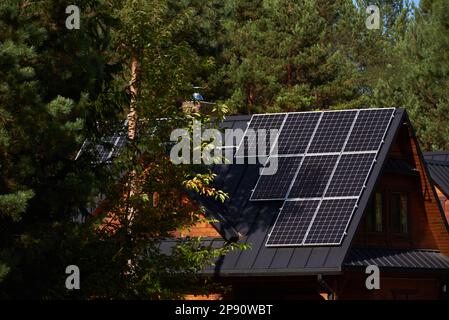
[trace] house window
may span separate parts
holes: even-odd
[[[368,209],[367,216],[367,228],[368,232],[383,232],[383,224],[382,195],[381,193],[376,193],[371,201],[371,203]]]
[[[391,193],[391,202],[390,206],[391,210],[392,228],[393,232],[396,233],[404,234],[408,232],[408,195],[404,193]]]

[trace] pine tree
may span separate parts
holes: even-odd
[[[449,47],[447,20],[449,17],[447,1],[422,1],[420,7],[416,9],[412,20],[403,37],[397,44],[393,52],[396,63],[390,65],[386,79],[379,86],[375,96],[383,106],[402,106],[407,108],[422,146],[426,150],[449,149],[449,130],[445,130],[448,118],[449,98],[447,88],[449,84],[449,67],[446,53]]]
[[[291,111],[334,108],[351,108],[364,102],[364,92],[358,90],[363,84],[365,80],[360,72],[360,56],[364,44],[360,35],[364,33],[364,20],[351,1],[338,1],[334,2],[311,0],[298,1],[280,0],[270,1],[229,2],[225,11],[228,15],[221,21],[230,36],[223,53],[226,63],[221,70],[221,82],[230,88],[224,97],[235,111],[250,113],[257,111]]]
[[[95,102],[104,88],[106,92],[114,64],[111,58],[112,54],[107,48],[109,40],[106,28],[112,21],[106,3],[94,1],[79,1],[78,5],[90,14],[83,17],[81,30],[71,31],[65,27],[65,9],[70,3],[66,1],[35,1],[7,0],[0,3],[0,209],[0,259],[3,264],[0,269],[3,280],[0,295],[7,297],[43,297],[56,287],[54,274],[63,273],[66,261],[61,261],[70,248],[64,248],[64,228],[73,234],[77,232],[76,227],[70,230],[71,219],[81,205],[87,203],[96,178],[92,165],[76,166],[73,160],[84,136],[101,115],[100,110],[95,110]],[[109,109],[109,119],[114,118],[114,109]]]

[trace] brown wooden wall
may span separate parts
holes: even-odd
[[[216,238],[220,238],[221,236],[218,232],[210,223],[206,222],[201,222],[196,224],[188,230],[183,231],[176,234],[176,236],[181,237],[189,237]]]
[[[390,273],[381,271],[380,280],[380,290],[367,290],[365,283],[367,275],[362,272],[346,272],[338,282],[338,300],[428,300],[447,299],[447,297],[443,292],[442,287],[446,280],[438,274],[426,273]]]
[[[419,147],[417,143],[414,139],[410,139],[412,146],[414,159],[421,178],[421,189],[426,194],[424,203],[426,216],[421,219],[422,223],[427,223],[431,231],[433,237],[437,245],[437,247],[441,252],[447,256],[449,256],[449,233],[444,215],[441,211],[439,204],[439,200],[432,184],[428,176],[422,159],[419,154]],[[426,192],[429,192],[428,197],[427,196]]]

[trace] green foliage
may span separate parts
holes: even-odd
[[[101,237],[110,243],[116,243],[113,261],[123,278],[122,284],[112,293],[107,293],[106,297],[166,299],[179,298],[188,293],[208,293],[219,288],[211,282],[198,277],[198,271],[211,264],[215,258],[242,246],[224,243],[220,248],[205,245],[203,239],[191,238],[175,239],[174,232],[188,229],[203,220],[203,211],[186,194],[191,191],[223,201],[226,196],[223,192],[212,187],[214,176],[195,173],[194,167],[174,166],[166,155],[166,143],[172,130],[179,127],[190,127],[194,119],[206,123],[211,120],[208,116],[197,114],[186,116],[180,113],[175,104],[179,98],[188,99],[191,94],[191,88],[201,66],[196,67],[191,61],[198,61],[197,55],[185,38],[193,28],[191,19],[195,14],[194,9],[187,4],[176,6],[171,2],[161,1],[124,1],[122,9],[117,12],[117,18],[121,21],[120,28],[115,29],[113,36],[118,52],[125,61],[137,61],[137,77],[134,85],[137,90],[134,107],[139,118],[139,133],[114,164],[118,184],[111,185],[106,192],[105,216],[100,227]],[[160,252],[160,241],[171,243],[171,252]],[[211,112],[220,117],[226,108],[218,106]],[[131,78],[131,73],[124,72],[124,80]],[[204,282],[198,287],[198,281]],[[123,171],[128,173],[123,178]]]
[[[449,47],[448,35],[449,31],[447,23],[449,9],[447,1],[423,1],[420,8],[416,8],[414,17],[392,50],[392,62],[387,66],[385,78],[377,86],[374,98],[378,103],[387,106],[402,106],[406,108],[412,120],[422,147],[426,150],[440,150],[449,148],[449,132],[447,128],[449,101],[449,94],[447,89],[449,84],[449,67],[447,54]]]
[[[225,100],[234,112],[243,113],[274,111],[295,111],[334,108],[350,108],[361,104],[364,99],[364,93],[358,90],[367,80],[358,70],[362,63],[360,55],[365,44],[361,39],[365,31],[363,15],[356,10],[351,1],[329,1],[306,0],[302,1],[281,0],[277,1],[227,1],[220,21],[228,37],[223,43],[223,50],[220,61],[223,65],[209,80],[209,85],[215,93],[215,99]],[[223,92],[223,83],[227,91]]]
[[[203,210],[187,197],[187,192],[196,191],[223,201],[227,195],[211,186],[213,176],[194,173],[193,168],[173,165],[166,155],[166,143],[173,128],[190,126],[193,119],[211,121],[199,114],[186,117],[179,112],[176,101],[189,97],[195,80],[214,68],[213,60],[200,58],[191,45],[191,36],[200,32],[195,26],[201,5],[168,1],[125,1],[81,0],[76,3],[81,9],[81,30],[65,29],[65,8],[71,1],[49,0],[34,2],[22,0],[5,0],[0,5],[0,278],[0,296],[4,298],[157,299],[182,297],[185,293],[208,292],[221,289],[207,279],[199,278],[197,272],[228,251],[245,246],[224,243],[217,249],[201,239],[175,239],[174,234],[204,220]],[[115,132],[126,116],[131,100],[128,84],[131,78],[129,65],[132,60],[138,61],[135,106],[139,119],[139,134],[111,166],[95,165],[95,150],[88,150],[75,162],[75,156],[86,137],[94,144],[99,143],[102,137]],[[69,291],[64,288],[66,265],[80,266],[83,290]],[[97,215],[88,217],[83,224],[74,222],[81,209],[90,203],[97,208]],[[171,253],[159,251],[161,241],[168,241],[174,245]],[[219,118],[227,111],[225,106],[217,105],[211,112]]]
[[[107,2],[87,0],[78,1],[78,5],[84,9],[83,28],[76,32],[71,32],[65,28],[65,9],[70,2],[53,0],[37,1],[7,0],[0,2],[0,243],[1,277],[0,296],[7,298],[36,298],[51,297],[50,292],[62,284],[56,281],[55,275],[64,276],[65,265],[59,263],[77,244],[65,242],[65,237],[79,235],[72,226],[72,216],[78,212],[80,206],[87,203],[96,185],[108,181],[100,179],[101,173],[87,161],[75,165],[74,158],[85,136],[97,134],[91,127],[102,113],[95,106],[110,82],[116,63],[112,60],[113,52],[108,48],[109,36],[106,27],[110,28],[114,24]],[[67,229],[65,233],[52,232],[56,225],[63,225]],[[109,121],[116,121],[116,113],[109,106]]]
[[[0,214],[4,216],[8,215],[12,220],[16,222],[20,220],[22,215],[26,210],[28,202],[34,195],[33,191],[27,190],[29,191],[20,191],[14,194],[0,195]]]

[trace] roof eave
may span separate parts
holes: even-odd
[[[307,276],[330,275],[339,275],[343,273],[341,268],[309,268],[307,269],[245,269],[241,270],[237,269],[233,270],[222,270],[218,271],[212,270],[205,270],[200,273],[203,275],[222,277],[260,277],[273,276],[277,277],[286,276]]]

